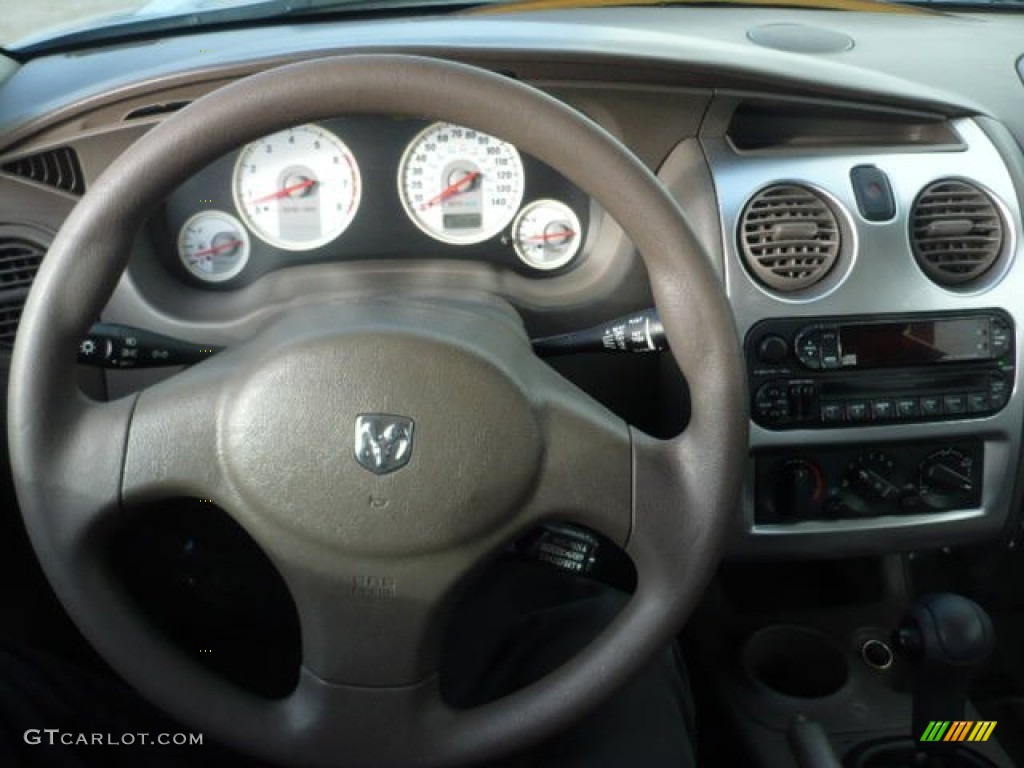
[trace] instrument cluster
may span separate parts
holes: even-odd
[[[497,138],[464,126],[407,119],[354,117],[292,127],[250,143],[195,175],[170,196],[155,224],[157,239],[174,247],[161,249],[171,269],[186,279],[209,288],[241,286],[271,271],[297,264],[375,258],[431,258],[483,260],[530,276],[561,274],[582,261],[591,200],[556,171]]]

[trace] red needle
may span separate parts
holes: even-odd
[[[567,229],[560,232],[557,232],[534,236],[526,238],[526,241],[531,242],[545,241],[563,237],[568,238],[573,236],[577,233]]]
[[[310,179],[285,187],[275,192],[250,201],[251,204],[257,204],[284,197],[289,195],[293,192],[308,188],[314,185],[317,181]]]
[[[241,245],[241,241],[236,239],[192,253],[193,258],[209,255],[213,255],[225,250],[227,250]]]
[[[432,199],[421,205],[421,210],[424,210],[462,191],[462,188],[471,183],[482,174],[478,171],[474,171],[447,187]]]

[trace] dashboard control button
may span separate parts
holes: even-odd
[[[823,404],[820,409],[820,418],[823,423],[837,423],[843,420],[844,413],[842,403],[836,402],[832,402]]]
[[[878,222],[891,220],[895,215],[895,202],[889,181],[885,173],[877,167],[870,165],[863,165],[852,168],[850,173],[851,181],[860,213],[866,220]]]
[[[762,385],[758,390],[755,396],[755,408],[758,415],[764,420],[770,423],[780,423],[790,420],[790,409],[787,389],[784,382],[773,381]]]
[[[868,403],[862,400],[850,400],[845,403],[846,418],[850,421],[861,422],[870,420],[870,413]]]
[[[894,404],[891,399],[879,399],[872,402],[872,415],[875,420],[889,420],[894,418],[896,412]]]
[[[989,411],[991,409],[989,393],[983,392],[974,392],[967,395],[967,401],[968,411],[972,413],[981,413]]]
[[[839,341],[839,333],[835,330],[823,330],[821,333],[821,367],[824,369],[834,369],[839,368],[840,364]]]
[[[918,416],[920,412],[918,397],[901,397],[896,400],[896,409],[898,418],[913,418]]]
[[[994,374],[989,381],[989,392],[991,400],[991,408],[1001,408],[1008,399],[1009,391],[1008,383],[1003,375],[999,374]]]
[[[1006,322],[999,318],[994,317],[991,321],[990,326],[990,351],[993,357],[999,357],[1010,351],[1010,329]]]
[[[811,329],[803,331],[797,338],[796,347],[797,357],[804,366],[813,369],[817,369],[821,367],[821,334],[820,330]]]
[[[966,396],[962,394],[944,395],[944,406],[946,414],[962,414],[966,412],[967,408]]]
[[[789,348],[788,344],[784,338],[776,334],[769,334],[762,338],[758,346],[758,357],[761,362],[768,364],[777,364],[785,361],[789,355]]]
[[[930,416],[941,415],[943,412],[943,398],[940,396],[922,396],[920,399],[920,411],[922,416]]]

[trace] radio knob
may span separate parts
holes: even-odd
[[[758,357],[764,363],[773,365],[784,362],[789,357],[789,347],[786,341],[783,337],[776,334],[769,334],[762,338],[758,346]]]

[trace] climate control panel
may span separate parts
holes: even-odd
[[[755,522],[760,523],[794,523],[811,520],[851,519],[931,513],[974,508],[980,506],[984,452],[981,439],[965,439],[946,442],[925,441],[875,445],[827,446],[769,451],[755,455]]]

